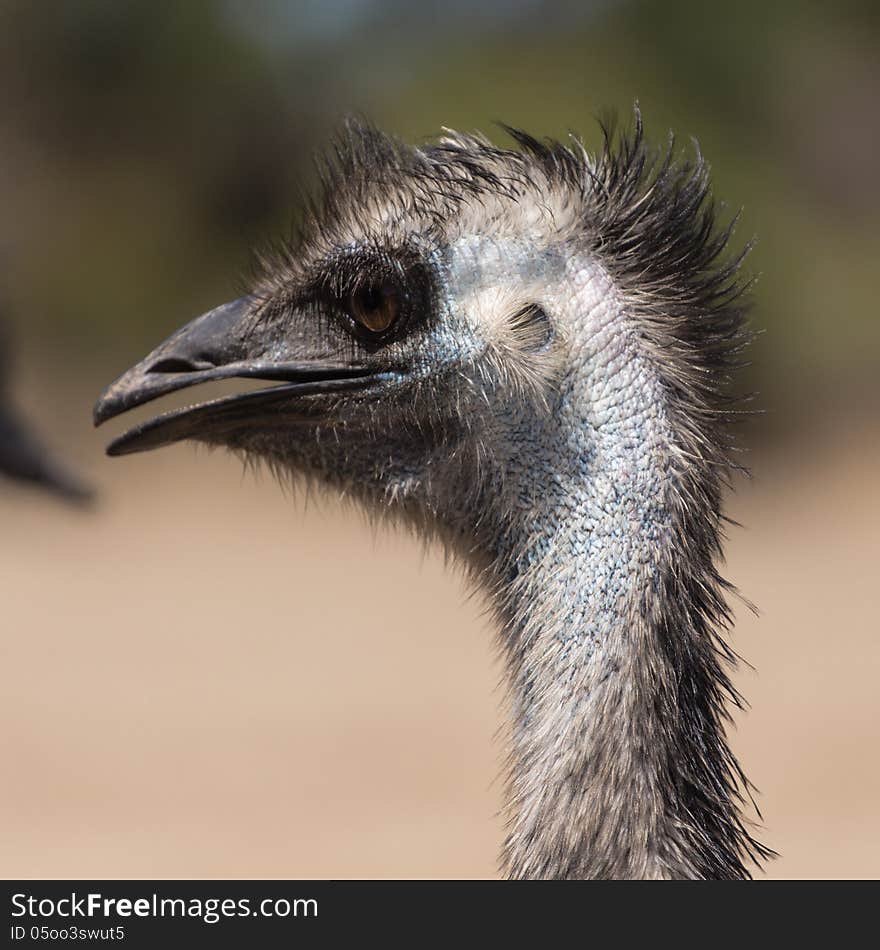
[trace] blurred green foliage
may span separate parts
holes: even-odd
[[[708,4],[687,0],[656,2],[405,4],[400,0],[230,3],[87,0],[65,3],[13,0],[0,6],[0,241],[7,295],[24,329],[46,341],[49,358],[60,364],[124,363],[187,318],[236,293],[253,244],[286,230],[313,175],[311,157],[343,115],[354,110],[409,140],[427,137],[443,125],[486,132],[501,141],[494,119],[557,137],[575,129],[593,146],[600,140],[594,117],[615,109],[626,122],[638,100],[651,135],[661,144],[673,128],[683,149],[695,135],[712,166],[716,194],[743,211],[737,238],[759,237],[748,267],[757,274],[755,326],[766,331],[753,349],[752,382],[779,426],[807,419],[822,405],[863,406],[877,395],[880,340],[873,282],[880,244],[878,6],[872,3],[759,2]]]

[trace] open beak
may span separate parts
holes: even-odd
[[[191,438],[209,441],[223,441],[236,433],[257,426],[261,428],[315,419],[314,400],[304,400],[300,397],[347,392],[367,388],[385,377],[366,365],[350,362],[332,362],[303,354],[301,359],[287,360],[249,356],[249,352],[268,350],[246,325],[256,303],[255,298],[245,297],[214,309],[184,326],[144,359],[111,384],[98,399],[94,409],[95,426],[161,396],[202,383],[231,378],[246,378],[272,381],[278,385],[218,399],[167,413],[137,426],[111,442],[106,452],[114,456],[149,450]]]

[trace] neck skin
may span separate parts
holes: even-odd
[[[571,326],[573,370],[563,379],[556,404],[540,420],[513,418],[497,444],[516,447],[504,460],[503,506],[494,506],[491,549],[493,586],[508,663],[512,718],[508,812],[509,834],[502,859],[506,873],[514,878],[643,878],[740,876],[739,820],[728,783],[732,765],[718,721],[722,678],[710,632],[699,617],[693,624],[680,588],[681,576],[691,571],[686,552],[676,550],[675,506],[671,498],[682,462],[666,412],[663,388],[606,275],[596,267],[568,268],[564,294],[550,302]]]

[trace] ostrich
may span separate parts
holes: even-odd
[[[732,588],[720,576],[722,486],[733,465],[725,426],[734,412],[726,381],[746,340],[739,261],[724,254],[731,228],[716,229],[705,165],[647,147],[638,113],[631,131],[606,131],[602,152],[592,158],[577,139],[561,145],[506,128],[516,147],[499,149],[480,137],[447,132],[434,144],[411,148],[366,125],[349,124],[323,168],[322,198],[309,204],[303,228],[289,241],[260,254],[249,294],[193,320],[106,389],[95,407],[96,424],[171,391],[233,376],[278,384],[167,413],[136,427],[108,445],[112,457],[193,439],[265,461],[276,473],[326,484],[442,543],[465,563],[494,606],[506,661],[510,716],[502,871],[510,878],[744,878],[771,853],[752,837],[743,810],[750,787],[726,742],[727,705],[741,702],[727,674],[736,657],[721,636],[732,620],[723,595]]]
[[[91,492],[85,484],[50,454],[13,404],[10,392],[11,361],[9,332],[4,322],[0,318],[0,474],[18,482],[40,486],[69,501],[82,504],[91,498]]]

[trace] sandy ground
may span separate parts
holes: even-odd
[[[458,579],[410,539],[372,529],[331,502],[304,513],[267,478],[244,477],[236,460],[183,447],[140,458],[106,461],[99,456],[103,434],[79,436],[69,448],[90,467],[102,490],[94,512],[73,512],[36,494],[0,485],[0,576],[2,580],[0,731],[5,776],[0,788],[3,877],[493,877],[500,842],[498,762],[499,697],[491,631]],[[880,640],[874,604],[878,562],[880,431],[830,435],[756,460],[756,476],[734,499],[730,513],[749,528],[732,530],[727,573],[762,609],[760,620],[741,608],[734,645],[757,669],[737,676],[753,710],[738,718],[734,747],[760,790],[766,841],[783,855],[768,868],[770,877],[877,877],[880,870]]]

